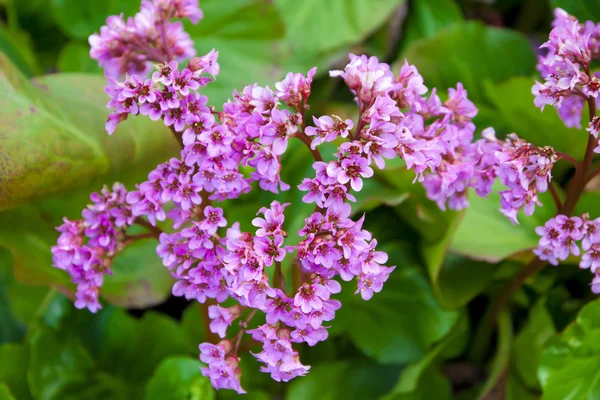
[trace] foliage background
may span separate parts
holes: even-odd
[[[176,144],[162,125],[138,118],[125,122],[111,138],[104,132],[105,110],[104,77],[88,54],[87,38],[113,13],[134,14],[139,0],[0,0],[0,345],[0,399],[159,399],[163,400],[231,398],[233,393],[215,392],[199,372],[197,345],[204,339],[199,307],[169,296],[172,280],[154,252],[155,242],[149,239],[119,255],[103,289],[104,310],[96,315],[74,309],[67,297],[71,290],[67,275],[51,267],[50,248],[63,215],[76,219],[91,193],[118,179],[130,187],[143,179],[151,168],[178,152]],[[600,307],[587,286],[589,274],[572,265],[546,268],[515,295],[509,313],[502,314],[492,339],[478,328],[490,303],[504,283],[528,262],[538,239],[533,229],[553,214],[551,200],[532,217],[520,216],[521,225],[513,226],[498,211],[498,195],[487,200],[471,196],[471,207],[462,213],[439,211],[399,162],[368,183],[355,208],[367,212],[367,225],[390,254],[391,264],[398,266],[381,293],[365,303],[349,287],[340,294],[343,305],[330,329],[330,340],[300,350],[303,361],[313,366],[309,375],[281,385],[260,373],[253,357],[243,358],[243,385],[250,399],[504,399],[600,399]],[[552,7],[560,6],[582,19],[600,20],[600,2],[593,0],[231,0],[201,0],[205,18],[196,26],[188,26],[200,55],[217,47],[222,68],[219,79],[204,90],[214,105],[227,99],[233,90],[254,82],[271,85],[288,71],[303,72],[316,65],[320,68],[311,99],[315,116],[330,113],[353,116],[351,97],[338,80],[327,79],[327,70],[344,66],[348,52],[369,53],[397,66],[406,58],[424,75],[426,86],[443,90],[462,81],[481,112],[475,121],[479,130],[492,124],[501,133],[515,132],[535,144],[548,145],[577,156],[582,155],[587,135],[564,127],[552,109],[539,113],[530,91],[535,77],[535,50],[548,35]],[[310,171],[310,153],[300,148],[287,153],[283,179],[294,187]],[[269,195],[257,194],[226,206],[229,219],[250,215],[271,200]],[[294,190],[284,196],[294,203],[287,231],[296,232],[308,210]],[[585,192],[579,211],[600,217],[599,192]],[[565,183],[573,171],[559,164],[555,180]]]

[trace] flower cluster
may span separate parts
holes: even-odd
[[[530,215],[539,202],[537,194],[546,191],[557,155],[550,147],[539,148],[511,134],[504,140],[497,139],[492,129],[484,131],[482,139],[474,140],[475,127],[472,120],[478,112],[461,84],[449,89],[446,102],[441,100],[434,88],[430,94],[416,68],[405,61],[397,75],[375,57],[352,55],[344,70],[331,71],[329,76],[342,78],[354,96],[358,111],[357,120],[335,115],[314,116],[310,127],[305,120],[315,68],[305,74],[289,73],[272,88],[252,84],[235,93],[219,110],[198,92],[219,74],[218,53],[214,50],[204,56],[191,59],[183,69],[180,63],[194,54],[189,38],[175,18],[189,18],[195,23],[203,16],[195,0],[143,0],[141,12],[126,22],[120,17],[111,17],[99,35],[91,37],[92,53],[112,78],[128,73],[122,82],[111,78],[106,89],[112,111],[105,126],[110,135],[119,123],[132,115],[143,115],[167,125],[182,147],[180,155],[158,165],[136,189],[127,193],[121,185],[91,197],[95,204],[85,210],[82,221],[64,223],[58,245],[53,248],[56,266],[68,271],[78,285],[77,304],[96,311],[102,275],[109,272],[110,261],[132,238],[125,231],[134,221],[146,226],[158,239],[157,253],[176,281],[172,294],[206,304],[210,331],[222,340],[217,344],[200,344],[200,359],[208,365],[202,370],[216,388],[229,388],[241,393],[239,355],[241,339],[248,336],[263,349],[254,355],[262,364],[261,370],[279,382],[305,375],[311,367],[302,364],[294,344],[303,343],[312,346],[328,338],[327,322],[332,321],[342,304],[333,297],[343,289],[339,281],[355,281],[357,294],[367,301],[382,288],[395,267],[387,267],[388,255],[377,248],[377,240],[363,227],[365,215],[353,219],[352,204],[368,179],[390,159],[400,157],[440,208],[462,209],[468,206],[467,190],[472,187],[479,196],[488,196],[496,178],[503,184],[501,211],[514,223],[520,208]],[[306,143],[315,158],[313,173],[298,185],[305,203],[314,204],[314,212],[306,217],[298,243],[289,243],[285,214],[288,204],[275,201],[257,211],[252,232],[242,232],[239,221],[227,221],[226,210],[215,203],[238,198],[256,188],[276,194],[291,188],[281,179],[282,157],[294,137]],[[540,256],[555,261],[575,252],[571,241],[584,240],[585,259],[595,272],[596,242],[589,228],[584,235],[562,234],[559,250],[557,242],[540,242]],[[324,162],[319,149],[327,142],[337,145],[331,161]],[[260,311],[266,323],[250,327],[251,319]],[[157,221],[171,220],[165,232],[156,227]],[[595,224],[583,217],[579,229]],[[221,306],[227,299],[236,303],[228,308]],[[158,62],[152,75],[150,61]]]
[[[588,214],[585,214],[580,217],[568,217],[564,215],[559,215],[547,221],[543,227],[539,227],[535,230],[541,237],[538,247],[534,252],[541,260],[547,261],[553,265],[558,265],[559,260],[565,261],[570,255],[577,257],[581,257],[580,268],[585,269],[590,269],[594,276],[591,286],[594,293],[600,293],[600,248],[600,218],[591,220]],[[581,256],[580,245],[585,254]]]
[[[181,61],[193,56],[195,52],[191,38],[184,30],[181,22],[171,22],[175,18],[187,18],[196,24],[204,15],[198,7],[198,0],[142,0],[140,12],[125,20],[122,15],[108,17],[106,26],[101,27],[100,34],[94,34],[90,36],[89,43],[91,47],[90,54],[104,70],[107,77],[118,78],[126,74],[145,74],[151,70],[153,62],[163,62],[173,60]]]
[[[596,103],[600,88],[600,80],[598,74],[590,72],[590,64],[592,60],[600,58],[600,27],[591,21],[581,24],[575,18],[558,7],[555,11],[555,18],[549,40],[540,47],[547,50],[546,55],[539,57],[538,69],[544,79],[543,83],[537,82],[533,87],[532,91],[535,96],[535,104],[542,109],[547,105],[551,105],[557,108],[560,117],[568,127],[581,127],[581,115],[586,101]],[[593,135],[597,137],[598,129],[598,121],[594,121],[588,128]]]
[[[133,223],[135,218],[132,213],[131,207],[125,202],[127,191],[123,185],[115,183],[111,191],[105,186],[100,193],[93,193],[90,197],[93,203],[83,210],[81,220],[71,221],[64,219],[64,224],[57,228],[60,233],[57,245],[52,247],[53,263],[54,267],[67,271],[77,286],[75,306],[79,308],[86,308],[95,313],[101,306],[98,300],[99,291],[105,274],[112,274],[110,269],[113,258],[127,245],[126,229]]]

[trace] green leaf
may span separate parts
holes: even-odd
[[[600,299],[588,304],[581,310],[576,319],[564,332],[551,338],[544,346],[538,376],[542,386],[544,400],[564,399],[577,400],[600,398],[600,351]]]
[[[521,213],[518,217],[519,225],[512,224],[499,210],[500,196],[497,192],[500,188],[497,184],[487,199],[472,194],[469,198],[470,205],[452,238],[449,250],[474,259],[495,263],[517,253],[537,247],[539,237],[535,232],[535,228],[544,224],[555,212],[554,205],[548,192],[538,195],[545,207],[537,207],[534,214],[529,217]]]
[[[485,398],[495,391],[498,385],[502,384],[504,377],[508,372],[509,368],[511,348],[513,341],[513,333],[512,322],[509,314],[505,312],[499,315],[498,320],[498,332],[496,353],[489,366],[489,370],[487,380],[482,389],[480,395],[476,398]]]
[[[0,144],[6,157],[0,160],[0,210],[11,207],[30,199],[67,189],[80,188],[96,182],[97,187],[110,182],[109,178],[127,170],[146,173],[157,164],[177,153],[177,144],[166,127],[145,118],[133,118],[117,130],[113,136],[107,135],[104,127],[107,113],[105,107],[107,100],[103,90],[105,79],[99,76],[80,74],[58,74],[36,79],[33,83],[29,82],[9,65],[7,59],[0,59],[3,67],[0,71],[0,90],[5,95],[0,98],[0,120],[3,124],[3,134],[0,138]]]
[[[553,320],[551,315],[546,308],[545,302],[545,298],[541,298],[530,311],[530,314],[524,326],[517,336],[514,343],[514,352],[513,357],[514,361],[515,371],[523,381],[526,386],[532,388],[539,388],[539,383],[537,377],[537,372],[542,351],[545,342],[556,333]]]
[[[30,38],[27,32],[19,30],[12,30],[0,23],[0,53],[2,53],[12,61],[19,69],[22,73],[29,77],[39,73],[39,69],[34,51],[33,50]]]
[[[567,128],[558,116],[557,111],[552,107],[546,107],[543,112],[533,104],[534,97],[531,93],[531,89],[536,80],[526,77],[515,77],[505,82],[485,85],[485,95],[492,105],[494,111],[493,124],[500,132],[509,133],[515,132],[520,137],[539,146],[549,146],[578,158],[583,157],[587,143],[587,135],[581,132],[581,129]],[[556,166],[567,166],[568,164],[560,163]],[[584,114],[583,121],[588,118]]]
[[[414,42],[407,48],[403,55],[411,64],[415,64],[425,80],[425,84],[429,87],[436,87],[440,90],[456,86],[456,82],[461,82],[467,90],[470,99],[477,103],[485,99],[485,82],[500,82],[517,75],[529,76],[533,73],[536,60],[533,50],[527,38],[523,35],[515,31],[487,26],[477,22],[466,22],[455,24],[439,31],[433,36]]]
[[[73,40],[65,45],[58,56],[57,67],[60,72],[85,72],[101,74],[102,70],[98,65],[96,61],[90,57],[90,50],[89,46]]]
[[[206,17],[196,25],[186,23],[186,28],[195,42],[195,46],[199,55],[204,54],[215,48],[219,51],[220,74],[216,80],[200,91],[209,97],[212,105],[219,105],[231,97],[234,89],[240,89],[256,82],[262,85],[272,85],[287,72],[280,69],[281,50],[276,41],[284,36],[284,25],[278,9],[272,3],[259,0],[228,0],[226,8],[220,0],[203,0],[200,5]]]
[[[320,53],[360,41],[386,21],[387,17],[401,4],[402,0],[379,0],[375,1],[363,0],[334,0],[326,1],[312,0],[306,1],[278,0],[277,4],[280,8],[286,24],[286,39],[295,52],[301,52],[306,51]]]
[[[425,399],[448,400],[452,398],[452,387],[447,377],[434,367],[431,366],[424,370],[418,382],[418,384],[411,392],[394,393],[386,395],[383,399],[388,400],[421,400]]]
[[[391,386],[397,374],[398,368],[382,366],[369,361],[340,361],[313,366],[307,376],[293,381],[289,387],[285,400],[310,400],[314,399],[327,400],[345,399],[350,400],[375,399],[385,393]]]
[[[146,385],[155,369],[167,356],[186,355],[189,351],[185,334],[177,324],[169,318],[151,312],[145,314],[140,321],[126,314],[123,310],[107,307],[95,316],[86,311],[75,310],[71,304],[69,308],[62,308],[62,312],[49,320],[43,319],[38,322],[38,326],[31,336],[31,359],[28,372],[28,377],[33,395],[37,399],[118,399],[143,398]]]
[[[444,310],[437,302],[428,281],[420,274],[418,268],[407,265],[398,265],[389,278],[381,292],[375,294],[371,300],[365,301],[358,295],[353,295],[354,287],[345,286],[339,298],[343,305],[332,322],[334,332],[344,332],[348,334],[354,345],[366,355],[375,359],[382,364],[395,364],[416,362],[425,356],[433,344],[443,338],[451,330],[460,315],[455,311]],[[391,260],[395,260],[394,252],[387,248],[382,247],[383,251],[388,251]]]
[[[581,215],[585,213],[589,213],[591,218],[594,219],[600,217],[600,192],[594,191],[584,192],[578,202],[573,215]]]
[[[145,400],[211,400],[215,398],[215,392],[208,378],[203,376],[200,371],[200,368],[203,364],[198,360],[185,357],[172,357],[164,360],[157,368],[146,388]]]
[[[87,39],[89,35],[99,30],[101,26],[105,24],[106,18],[111,15],[116,15],[123,13],[128,16],[132,15],[138,10],[140,1],[136,0],[89,0],[83,3],[77,0],[50,0],[51,11],[56,21],[64,33],[74,38],[83,39]]]
[[[401,399],[414,393],[419,390],[420,383],[425,379],[425,375],[430,371],[435,362],[440,359],[449,358],[459,355],[462,351],[467,343],[469,332],[468,320],[465,313],[457,322],[449,334],[438,343],[418,362],[410,365],[404,368],[401,373],[398,381],[392,390],[381,400],[386,400]]]
[[[596,22],[600,21],[600,1],[596,0],[551,0],[551,4],[552,8],[561,8],[578,18],[582,22],[589,20]]]
[[[0,383],[0,400],[16,400],[12,395],[8,387],[5,383],[1,382]]]
[[[428,0],[426,1],[418,1],[412,2],[405,24],[402,40],[401,49],[404,49],[408,45],[416,40],[432,36],[442,29],[447,27],[453,24],[463,22],[464,18],[460,9],[454,0]]]
[[[31,395],[29,391],[26,374],[28,362],[28,351],[24,344],[10,343],[0,345],[0,370],[0,380],[18,400],[26,400],[31,399]],[[0,393],[0,400],[2,396]]]

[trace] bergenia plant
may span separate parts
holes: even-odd
[[[111,261],[132,242],[152,236],[159,240],[156,252],[175,279],[172,294],[201,303],[215,341],[200,344],[200,359],[207,365],[202,370],[215,387],[245,392],[240,384],[239,352],[249,350],[263,364],[261,370],[280,382],[307,374],[311,366],[303,365],[294,346],[302,342],[312,346],[328,337],[328,324],[342,305],[334,296],[341,291],[340,281],[356,281],[356,294],[367,300],[381,290],[395,267],[388,264],[388,255],[377,248],[377,239],[362,226],[366,215],[354,215],[351,206],[366,179],[372,178],[390,160],[400,157],[440,208],[458,210],[467,207],[469,191],[486,198],[498,180],[502,185],[500,211],[516,225],[519,210],[530,216],[540,204],[538,193],[552,191],[558,214],[537,231],[542,237],[535,259],[519,279],[524,279],[548,262],[555,264],[571,255],[580,256],[579,241],[585,252],[580,265],[595,272],[600,262],[600,220],[570,216],[586,184],[598,172],[589,170],[600,124],[595,114],[600,81],[590,70],[590,61],[600,53],[595,24],[581,25],[560,9],[539,67],[546,82],[535,84],[536,105],[555,105],[568,126],[579,125],[584,104],[590,108],[589,143],[584,160],[526,142],[513,133],[500,140],[489,127],[475,141],[477,111],[460,82],[441,100],[434,88],[429,92],[416,68],[407,61],[396,72],[376,58],[351,54],[345,68],[329,72],[331,79],[342,79],[355,97],[357,117],[326,115],[309,119],[310,97],[316,67],[304,74],[291,72],[271,87],[253,84],[233,93],[232,98],[217,108],[201,91],[219,75],[218,50],[196,58],[192,40],[177,19],[187,18],[196,24],[203,16],[196,0],[143,0],[139,13],[129,19],[112,15],[98,33],[90,37],[91,55],[106,72],[109,115],[105,128],[111,135],[119,123],[138,114],[166,124],[182,148],[179,157],[167,160],[148,173],[148,180],[129,190],[119,183],[91,195],[92,204],[82,211],[82,220],[63,222],[57,245],[52,248],[54,266],[67,271],[76,286],[75,306],[97,312],[104,275],[111,274]],[[314,158],[313,171],[295,190],[303,191],[302,201],[315,207],[306,217],[297,243],[290,243],[284,225],[287,203],[272,201],[249,218],[256,231],[242,232],[239,221],[230,220],[220,202],[244,197],[250,190],[277,193],[293,189],[281,179],[282,157],[293,139],[302,141]],[[563,203],[551,182],[553,164],[564,158],[578,168]],[[335,154],[321,154],[327,142],[335,146]],[[600,276],[595,275],[593,290],[600,291]],[[285,274],[283,264],[292,266]]]

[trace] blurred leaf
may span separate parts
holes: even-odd
[[[572,400],[595,399],[600,398],[600,342],[600,300],[595,300],[584,307],[577,316],[576,320],[562,333],[553,337],[545,344],[538,373],[538,377],[543,387],[543,400],[558,400],[568,399]]]
[[[5,383],[1,382],[0,383],[0,400],[16,400],[12,395],[8,387]]]
[[[28,362],[28,351],[24,344],[10,343],[0,345],[0,382],[4,383],[11,393],[19,400],[26,400],[31,399],[31,395],[29,391],[26,374]],[[3,398],[0,391],[0,399]]]
[[[357,294],[353,294],[355,288],[345,284],[339,299],[343,305],[332,322],[334,332],[343,331],[349,335],[355,346],[365,354],[383,364],[408,363],[418,361],[427,354],[431,345],[440,340],[451,330],[459,316],[457,312],[445,310],[438,304],[426,279],[422,276],[417,268],[407,265],[398,265],[389,278],[381,292],[375,294],[371,300],[365,301]],[[394,258],[393,251],[382,248],[390,253],[390,259]]]
[[[147,239],[135,243],[129,246],[115,258],[112,264],[112,270],[113,274],[105,277],[105,282],[101,290],[101,296],[112,304],[127,307],[143,308],[164,301],[170,293],[174,281],[156,254],[157,239]]]
[[[581,215],[585,213],[589,213],[591,218],[594,219],[600,217],[600,192],[596,191],[591,191],[587,192],[584,192],[578,202],[573,215]]]
[[[540,398],[539,392],[530,391],[520,382],[517,376],[513,372],[508,378],[506,386],[506,400],[539,400]]]
[[[479,396],[477,398],[482,399],[486,398],[496,391],[498,385],[502,385],[509,371],[510,356],[513,340],[513,331],[511,318],[509,314],[505,312],[499,315],[498,320],[498,331],[496,352],[489,366],[489,370],[487,380],[484,385]]]
[[[0,248],[0,344],[7,342],[18,342],[22,340],[24,336],[25,328],[23,324],[14,317],[11,304],[8,294],[8,285],[12,279],[11,257],[7,250]]]
[[[139,322],[121,310],[108,307],[95,316],[86,311],[75,310],[72,305],[50,325],[42,320],[31,336],[31,361],[29,365],[28,376],[32,392],[36,399],[52,400],[81,399],[136,399],[143,398],[146,383],[160,362],[167,357],[177,355],[184,355],[188,352],[185,334],[175,322],[164,316],[147,312]]]
[[[371,33],[386,20],[391,13],[401,4],[404,0],[378,0],[374,1],[364,0],[297,1],[293,0],[276,0],[286,24],[286,39],[294,52],[301,53],[305,51],[319,53],[326,52],[344,45],[349,45],[359,41]]]
[[[500,82],[517,75],[529,76],[533,73],[536,60],[533,50],[526,37],[515,31],[487,26],[476,21],[455,24],[439,31],[435,35],[412,43],[403,54],[410,64],[415,64],[425,80],[425,84],[429,87],[436,87],[441,90],[456,86],[457,82],[461,82],[468,91],[469,98],[477,104],[485,99],[484,86],[486,82]]]
[[[262,0],[229,0],[226,7],[220,0],[203,0],[200,5],[206,17],[196,25],[186,22],[186,28],[195,42],[195,46],[199,55],[204,54],[215,48],[219,51],[219,62],[221,70],[217,80],[201,90],[205,95],[209,96],[211,104],[218,106],[232,96],[233,89],[240,89],[256,82],[262,85],[269,84],[272,88],[274,83],[285,75],[280,66],[281,52],[276,41],[284,36],[283,21],[276,6]]]
[[[29,77],[33,76],[40,72],[35,55],[29,37],[26,32],[11,30],[1,23],[0,24],[0,53],[2,53],[12,61],[19,69],[22,73]]]
[[[518,252],[537,247],[539,237],[535,232],[535,227],[543,225],[555,212],[554,205],[548,192],[538,195],[545,207],[537,207],[533,216],[528,217],[521,213],[518,217],[519,225],[514,225],[498,210],[500,202],[500,196],[497,192],[500,185],[496,185],[493,192],[486,199],[472,194],[469,198],[470,205],[467,209],[461,222],[452,238],[450,250],[473,259],[496,263]]]
[[[103,77],[80,74],[51,75],[28,82],[2,57],[0,75],[0,89],[4,95],[0,101],[0,119],[3,123],[0,145],[5,156],[0,162],[0,211],[29,199],[69,188],[80,187],[99,181],[105,183],[107,175],[129,170],[141,169],[147,171],[176,152],[176,144],[166,127],[145,118],[132,118],[112,136],[107,135],[104,129],[107,98],[103,91],[105,81]]]
[[[424,370],[419,379],[418,384],[414,389],[409,392],[387,394],[383,399],[388,400],[422,400],[426,399],[447,400],[452,399],[452,387],[446,376],[433,366],[429,366]]]
[[[447,336],[434,346],[431,349],[419,362],[409,365],[402,370],[398,381],[392,390],[381,400],[390,400],[401,399],[419,390],[419,386],[422,380],[426,379],[424,375],[428,373],[437,360],[454,356],[456,356],[461,353],[468,339],[469,333],[469,328],[466,314],[460,318]]]
[[[102,70],[98,65],[96,61],[91,58],[89,53],[90,49],[88,45],[82,44],[76,41],[72,41],[65,45],[58,56],[57,67],[60,72],[85,72],[102,74]]]
[[[133,15],[139,8],[140,0],[88,0],[84,2],[77,0],[50,0],[50,10],[53,14],[56,21],[64,33],[74,38],[82,39],[86,39],[93,33],[99,30],[101,26],[105,24],[106,18],[111,15],[116,15],[123,13],[127,16]]]
[[[391,386],[399,369],[388,366],[382,366],[369,361],[356,361],[342,361],[322,364],[313,367],[308,375],[292,382],[285,397],[286,400],[334,400],[343,399],[352,400],[375,399],[387,392]]]
[[[546,308],[546,299],[543,297],[531,308],[529,316],[524,326],[517,336],[514,343],[514,353],[513,357],[514,361],[515,371],[523,381],[527,387],[534,388],[539,388],[539,384],[537,376],[537,372],[542,351],[545,342],[556,333],[552,317]]]
[[[596,22],[600,21],[600,1],[596,0],[551,0],[550,2],[552,8],[562,8],[572,15],[576,16],[582,22],[589,20]]]
[[[405,24],[401,47],[402,50],[408,45],[413,42],[420,39],[432,36],[440,30],[453,24],[465,21],[460,9],[454,0],[426,0],[424,1],[412,1],[410,9]]]
[[[166,359],[160,363],[146,388],[145,400],[211,400],[215,398],[215,391],[212,387],[209,379],[201,374],[200,368],[203,364],[199,361],[195,359],[184,357],[172,357]]]
[[[531,88],[535,82],[533,78],[523,77],[515,77],[505,82],[494,84],[485,84],[485,94],[495,110],[494,127],[507,133],[515,132],[520,137],[539,146],[551,146],[557,150],[567,153],[576,158],[582,158],[587,144],[587,135],[583,134],[580,129],[566,127],[553,107],[546,107],[543,113],[534,104],[534,97],[531,93]],[[584,116],[584,121],[588,118]],[[565,163],[563,167],[569,165]]]

